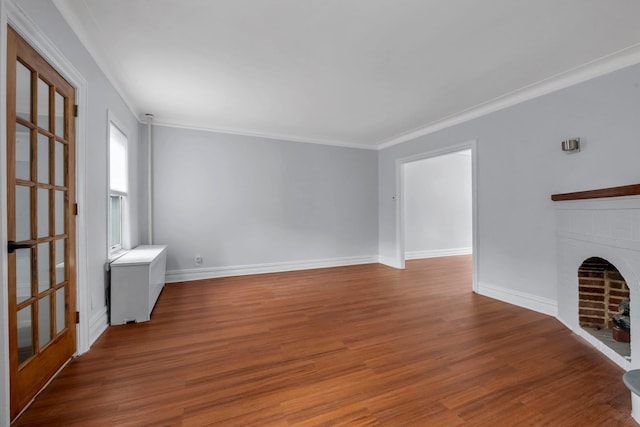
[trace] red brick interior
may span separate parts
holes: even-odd
[[[611,317],[620,312],[618,305],[624,298],[629,298],[629,289],[624,279],[615,266],[601,258],[593,257],[584,261],[578,270],[579,286],[579,322],[582,327],[611,328]]]

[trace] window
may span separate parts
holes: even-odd
[[[108,235],[109,253],[117,252],[125,248],[124,235],[128,189],[128,168],[127,149],[128,141],[126,136],[114,122],[110,120],[109,125],[109,144],[110,148],[109,155],[109,225]]]

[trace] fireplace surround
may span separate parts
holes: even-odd
[[[578,193],[559,194],[552,196],[556,207],[558,294],[558,319],[576,334],[582,337],[624,370],[640,369],[640,323],[637,319],[640,311],[640,184]],[[630,340],[630,357],[626,358],[613,350],[584,329],[580,322],[579,283],[578,271],[585,261],[594,258],[601,258],[616,267],[629,289],[631,323]],[[632,415],[636,420],[640,420],[640,398],[632,393]]]

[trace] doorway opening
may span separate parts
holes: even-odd
[[[473,283],[472,287],[475,292],[477,288],[476,184],[476,141],[470,141],[442,149],[430,151],[406,158],[397,160],[397,178],[399,201],[397,205],[397,243],[396,254],[398,267],[404,268],[406,260],[457,255],[473,255]]]

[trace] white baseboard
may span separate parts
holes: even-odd
[[[631,361],[626,359],[597,338],[592,335],[588,332],[580,327],[578,327],[575,329],[568,328],[580,337],[609,358],[609,359],[615,363],[621,368],[627,371],[632,369]]]
[[[169,283],[226,277],[268,273],[292,271],[354,265],[376,263],[378,262],[378,256],[373,256],[350,257],[345,257],[328,259],[273,263],[205,268],[177,270],[167,270],[165,282]]]
[[[464,247],[460,248],[437,249],[433,250],[413,251],[406,251],[405,256],[405,260],[422,259],[429,258],[450,256],[461,255],[467,255],[472,254],[472,247]]]
[[[108,320],[108,310],[106,306],[96,312],[91,316],[89,330],[89,347],[102,335],[109,325]]]
[[[551,316],[557,317],[557,301],[509,289],[480,282],[478,286],[478,294],[486,296],[505,302],[525,308]]]
[[[394,257],[383,256],[379,256],[377,262],[384,265],[395,268],[400,269],[404,268],[402,266],[398,264],[398,259]]]
[[[556,319],[568,329],[572,331],[576,330],[575,329],[571,324],[563,319],[563,318],[556,316]]]

